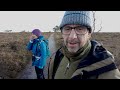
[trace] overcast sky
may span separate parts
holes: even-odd
[[[30,31],[30,33],[33,29],[37,28],[44,32],[49,31],[53,31],[53,29],[55,26],[60,24],[63,14],[64,16],[64,11],[0,11],[0,32],[4,32],[6,30],[12,30],[14,32],[19,32],[24,30],[26,31]],[[96,16],[96,30],[97,32],[100,28],[100,23],[102,27],[101,33],[102,32],[120,32],[120,11],[97,11]]]

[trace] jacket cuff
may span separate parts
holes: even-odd
[[[33,43],[33,40],[30,40],[30,43]]]

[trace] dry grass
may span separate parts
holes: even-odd
[[[22,32],[18,33],[0,33],[0,53],[1,51],[0,56],[0,77],[2,77],[6,79],[10,79],[15,78],[18,74],[18,73],[24,69],[26,65],[31,59],[31,52],[30,52],[26,50],[26,46],[29,40],[30,33],[25,32]],[[48,38],[50,34],[51,33],[44,33],[42,34],[46,37],[44,38]]]
[[[26,50],[26,46],[29,40],[30,33],[22,32],[20,33],[0,33],[0,53],[1,51],[0,56],[0,77],[4,77],[6,79],[12,79],[16,78],[16,77],[20,71],[21,72],[24,69],[26,65],[31,59],[31,52],[30,52]],[[118,65],[120,70],[120,64],[119,66],[120,62],[119,58],[120,56],[120,33],[96,33],[92,35],[93,38],[91,39],[94,39],[98,41],[103,44],[103,46],[109,50],[113,55],[114,53],[116,64],[117,62],[117,67]],[[63,40],[61,34],[62,33],[56,33],[55,35],[55,39],[57,48],[59,48],[62,44]],[[49,32],[47,33],[43,33],[43,36],[44,34],[45,38],[47,38],[49,37],[51,33]]]
[[[115,61],[117,65],[119,68],[120,70],[120,58],[119,60],[120,54],[120,33],[95,33],[92,35],[92,39],[94,39],[101,43],[102,45],[103,43],[103,46],[107,49],[114,55],[115,59]],[[58,49],[62,44],[63,40],[61,36],[61,33],[56,33],[56,45]]]
[[[62,35],[60,32],[56,32],[55,35],[56,47],[57,49],[61,47],[62,45],[63,40]]]

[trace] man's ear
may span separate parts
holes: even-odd
[[[90,40],[91,36],[91,33],[88,33],[88,37]]]

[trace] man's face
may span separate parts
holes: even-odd
[[[32,34],[32,39],[34,39],[39,38],[34,34]]]
[[[63,27],[62,30],[62,36],[64,40],[64,44],[65,44],[69,52],[74,53],[78,51],[79,49],[83,47],[90,38],[91,36],[91,32],[90,34],[86,27],[78,25],[67,25]]]

